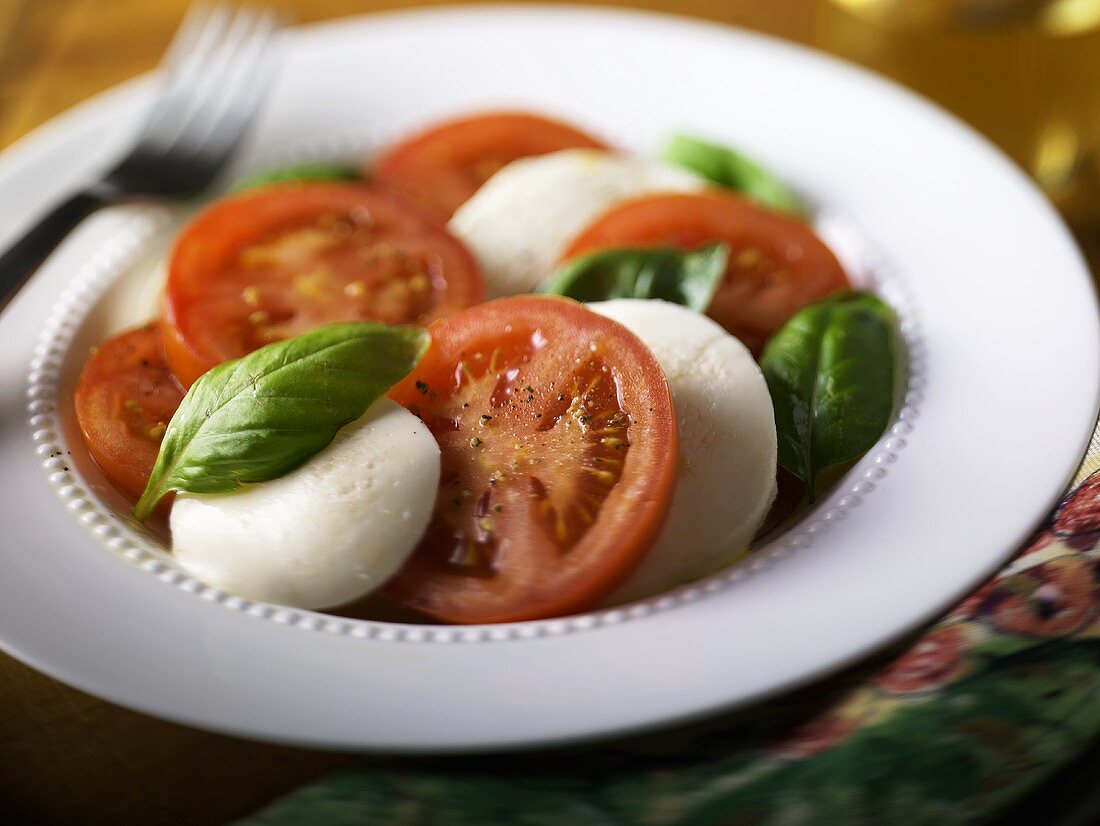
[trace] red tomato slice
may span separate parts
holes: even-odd
[[[110,482],[136,501],[147,485],[167,425],[183,397],[183,391],[170,372],[163,354],[159,324],[152,324],[117,335],[100,346],[85,366],[77,382],[74,399],[76,416],[90,452]]]
[[[568,125],[536,115],[518,112],[501,112],[477,115],[443,123],[396,145],[377,158],[372,165],[371,174],[378,181],[402,191],[446,219],[493,174],[507,163],[517,159],[572,148],[608,148],[603,142]]]
[[[293,336],[329,322],[365,320],[425,324],[485,299],[484,281],[473,257],[434,217],[394,193],[351,184],[311,183],[265,187],[220,200],[198,215],[180,234],[169,262],[165,312],[165,349],[172,368],[186,387],[214,365],[239,357],[267,343]]]
[[[572,242],[563,257],[569,258],[598,249],[614,247],[665,246],[688,248],[711,242],[727,242],[731,248],[730,262],[723,282],[714,295],[707,313],[758,355],[767,338],[803,306],[849,286],[848,278],[835,256],[807,225],[795,218],[762,208],[740,197],[716,190],[697,194],[670,194],[636,199],[617,206],[597,219]]]
[[[567,299],[521,295],[486,303],[434,324],[431,348],[412,375],[392,389],[390,396],[424,419],[442,448],[442,473],[434,517],[420,545],[385,590],[392,597],[428,615],[453,622],[504,622],[557,616],[591,607],[625,578],[653,542],[667,514],[678,470],[678,439],[670,392],[660,367],[645,345],[624,327]]]

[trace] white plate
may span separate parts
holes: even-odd
[[[346,621],[254,604],[209,591],[173,568],[168,557],[105,510],[93,468],[64,452],[72,435],[66,397],[87,345],[131,314],[117,293],[98,294],[160,244],[157,211],[120,210],[98,216],[75,235],[0,319],[0,641],[6,651],[70,684],[124,705],[194,725],[261,738],[334,747],[432,752],[537,745],[633,730],[744,703],[847,664],[931,616],[991,572],[1052,504],[1083,450],[1097,408],[1100,348],[1095,299],[1086,269],[1062,224],[1024,177],[972,132],[904,91],[834,60],[761,37],[673,18],[602,11],[497,7],[378,16],[295,31],[290,58],[246,156],[251,162],[280,155],[337,155],[447,113],[507,104],[554,112],[644,150],[673,129],[688,129],[734,142],[782,173],[817,202],[881,290],[904,314],[914,370],[898,422],[802,526],[735,570],[639,607],[550,622],[466,629]],[[0,158],[0,227],[11,237],[27,217],[121,148],[152,87],[143,79],[98,97],[34,134]]]

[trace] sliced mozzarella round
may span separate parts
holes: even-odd
[[[605,604],[616,604],[647,597],[712,573],[733,561],[744,551],[762,523],[776,495],[777,440],[771,399],[762,373],[746,347],[709,318],[679,305],[653,300],[623,299],[589,304],[591,309],[623,324],[649,346],[664,371],[672,393],[680,437],[681,471],[667,520],[657,540],[629,579],[612,594]]]
[[[453,215],[448,228],[467,244],[482,265],[491,298],[530,292],[553,270],[565,246],[590,222],[618,202],[654,192],[690,191],[704,188],[705,183],[691,173],[650,159],[587,149],[572,149],[512,162],[496,173]]]
[[[174,555],[182,566],[200,580],[236,595],[308,609],[329,608],[355,600],[384,583],[400,566],[419,541],[432,514],[440,471],[440,453],[434,438],[419,419],[386,397],[376,402],[360,419],[342,429],[330,445],[286,476],[233,493],[213,495],[180,494],[176,498],[170,516]]]

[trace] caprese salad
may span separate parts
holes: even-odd
[[[431,620],[478,624],[545,618],[643,598],[712,573],[742,555],[765,523],[774,524],[793,501],[813,501],[823,471],[857,459],[881,435],[892,413],[897,355],[891,310],[871,294],[854,291],[838,259],[815,233],[796,195],[777,178],[728,148],[681,135],[658,160],[622,152],[572,126],[530,113],[497,112],[445,122],[388,148],[359,170],[324,164],[279,169],[245,180],[197,214],[180,232],[170,253],[160,317],[95,347],[74,389],[75,413],[90,453],[107,479],[134,503],[133,518],[167,520],[173,556],[197,578],[228,593],[310,609],[336,610],[376,591]],[[777,471],[789,482],[776,504]]]

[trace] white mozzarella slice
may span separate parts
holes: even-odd
[[[777,440],[771,399],[762,373],[745,346],[710,319],[687,308],[658,300],[623,299],[589,304],[591,309],[625,325],[650,348],[667,376],[674,402],[680,440],[681,471],[666,523],[642,563],[605,603],[616,604],[647,597],[712,573],[733,561],[745,550],[762,523],[776,495]]]
[[[342,429],[330,445],[288,475],[229,494],[178,494],[170,515],[174,555],[182,566],[200,580],[236,595],[308,609],[330,608],[357,599],[384,583],[402,564],[422,536],[433,510],[440,472],[440,453],[435,439],[419,419],[386,397],[376,402],[360,419]]]
[[[453,215],[448,228],[466,243],[482,265],[491,298],[530,292],[551,273],[568,243],[593,220],[618,202],[651,193],[700,190],[706,183],[689,172],[650,159],[589,149],[574,149],[513,161],[494,175]]]

